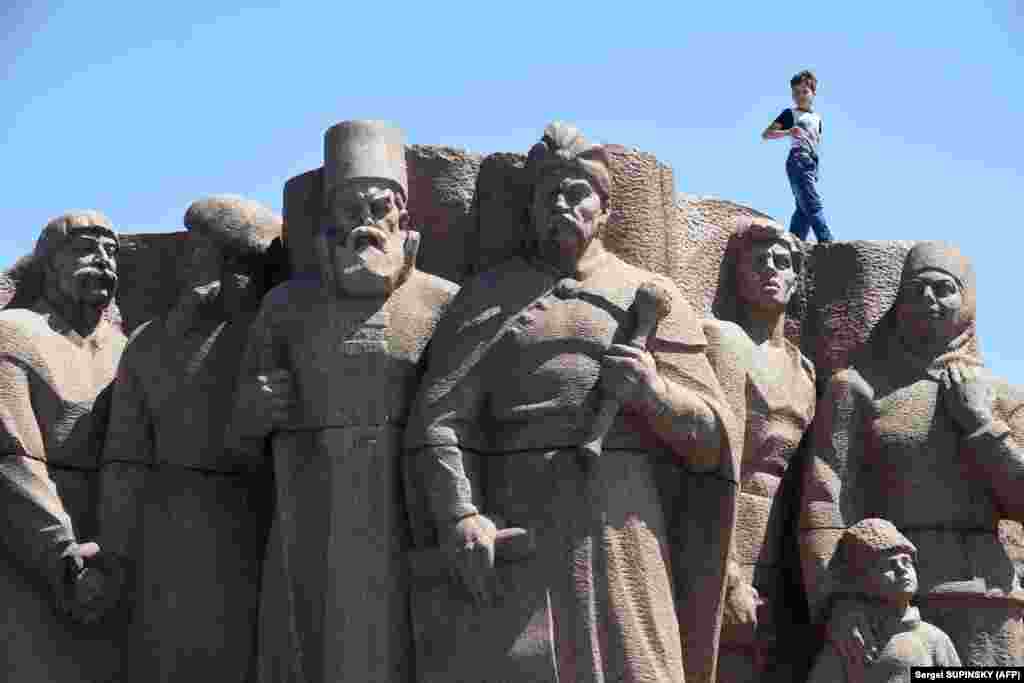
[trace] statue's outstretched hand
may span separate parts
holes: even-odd
[[[478,607],[490,606],[496,602],[498,596],[497,579],[494,568],[495,562],[495,542],[497,531],[495,524],[483,515],[475,514],[462,519],[451,526],[448,535],[448,551],[456,576],[468,591]]]

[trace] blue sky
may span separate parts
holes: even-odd
[[[106,212],[124,232],[177,231],[189,202],[216,191],[245,194],[280,209],[282,182],[321,163],[323,131],[338,120],[379,117],[400,123],[412,143],[452,145],[483,153],[527,150],[551,118],[574,121],[594,140],[640,147],[673,166],[679,191],[728,197],[787,221],[793,204],[784,172],[785,142],[762,143],[758,134],[789,101],[788,78],[800,68],[814,68],[820,79],[817,107],[826,121],[820,187],[831,226],[838,239],[943,239],[959,243],[979,269],[979,324],[988,361],[996,371],[1024,385],[1024,355],[1020,351],[1020,211],[1014,208],[1023,191],[1024,5],[1020,2],[923,3],[724,3],[482,3],[226,3],[180,0],[174,3],[30,3],[6,0],[0,22],[7,32],[0,46],[0,156],[6,167],[6,196],[0,207],[0,265],[28,251],[44,222],[67,208],[94,207]]]

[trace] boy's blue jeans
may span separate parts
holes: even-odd
[[[786,170],[796,203],[796,208],[790,221],[790,231],[801,240],[806,240],[810,228],[813,230],[818,242],[830,242],[832,238],[823,211],[822,201],[816,189],[816,183],[818,179],[818,160],[805,150],[792,148],[787,159]]]

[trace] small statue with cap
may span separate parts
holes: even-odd
[[[416,269],[419,235],[411,226],[404,137],[400,129],[381,121],[354,120],[332,126],[325,135],[324,205],[318,234],[311,236],[318,254],[319,278],[293,279],[273,289],[263,301],[242,360],[242,383],[230,432],[239,447],[261,454],[269,436],[274,465],[276,511],[266,564],[260,628],[260,677],[268,681],[408,681],[412,675],[411,634],[408,618],[408,582],[405,572],[408,530],[401,492],[401,435],[420,374],[420,358],[439,318],[458,289],[454,284]]]
[[[848,595],[856,599],[861,610],[863,623],[868,623],[878,643],[871,659],[844,657],[833,643],[828,642],[817,660],[809,678],[809,683],[902,683],[910,681],[910,668],[927,666],[960,667],[961,663],[951,639],[936,626],[922,621],[918,608],[910,605],[918,589],[916,565],[916,547],[887,520],[870,518],[859,521],[843,533],[832,561],[835,571],[841,576]]]
[[[65,682],[103,680],[116,676],[118,654],[98,623],[118,603],[122,572],[106,548],[83,540],[95,536],[93,493],[108,408],[108,389],[127,340],[112,319],[112,306],[117,288],[119,239],[109,218],[96,211],[73,211],[51,220],[43,229],[31,257],[18,264],[18,287],[10,307],[0,312],[0,517],[3,552],[0,558],[0,594],[5,602],[0,621],[0,658],[10,679]]]

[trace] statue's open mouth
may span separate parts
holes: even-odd
[[[349,248],[358,253],[369,247],[372,247],[382,252],[387,252],[387,237],[378,229],[367,227],[360,227],[353,230],[350,234],[348,240],[348,244]]]
[[[116,285],[118,280],[117,275],[110,271],[89,268],[79,272],[79,276],[87,283],[100,288],[107,289],[113,289]]]

